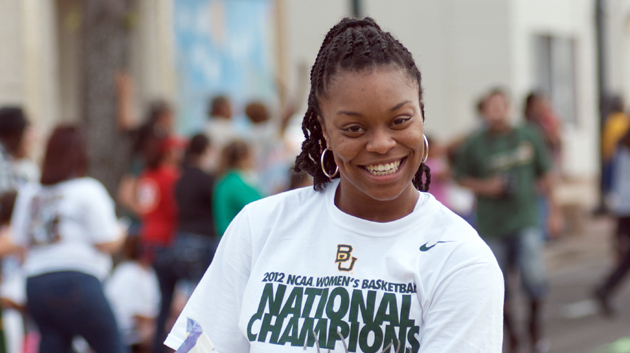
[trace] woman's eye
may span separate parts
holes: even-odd
[[[354,125],[355,126],[350,126],[346,128],[345,129],[346,132],[355,133],[359,133],[363,131],[363,130],[360,126]]]
[[[399,125],[404,123],[411,119],[411,118],[406,116],[404,117],[399,117],[395,119],[392,123],[392,125]]]

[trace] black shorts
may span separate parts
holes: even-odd
[[[617,235],[624,235],[628,237],[630,237],[630,216],[627,216],[623,217],[618,217],[617,230]]]

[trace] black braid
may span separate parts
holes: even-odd
[[[344,18],[329,30],[324,39],[310,73],[311,87],[308,99],[308,107],[303,119],[302,128],[305,138],[302,144],[302,152],[296,157],[295,172],[305,171],[313,177],[315,190],[321,191],[330,180],[322,173],[321,154],[327,147],[323,135],[319,97],[326,97],[328,89],[328,84],[338,71],[359,71],[379,66],[396,65],[405,70],[408,76],[418,83],[420,108],[424,120],[424,108],[421,75],[410,52],[396,39],[388,32],[384,32],[372,18],[359,19]],[[428,191],[431,180],[429,167],[422,163],[415,175],[413,183],[416,188],[422,191]],[[325,156],[324,167],[328,173],[332,175],[336,168],[332,156]]]
[[[421,164],[414,177],[413,184],[421,191],[428,191],[431,181],[430,168],[425,163],[421,163]],[[424,174],[425,180],[423,183],[422,178]]]

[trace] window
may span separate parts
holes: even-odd
[[[555,110],[565,125],[577,125],[577,120],[576,107],[575,40],[571,38],[567,38],[544,35],[539,35],[535,37],[535,71],[536,79],[535,83],[537,88],[547,94]]]

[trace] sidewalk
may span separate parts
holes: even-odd
[[[584,215],[579,227],[558,239],[549,243],[545,252],[546,261],[549,273],[550,291],[545,312],[546,331],[551,344],[550,353],[607,353],[630,352],[630,350],[612,350],[612,344],[630,336],[630,285],[624,284],[614,298],[618,313],[614,320],[601,315],[597,304],[592,298],[593,287],[602,280],[613,264],[613,231],[616,223],[613,218],[604,216],[596,217]],[[524,320],[525,310],[521,307],[520,324],[525,324]]]

